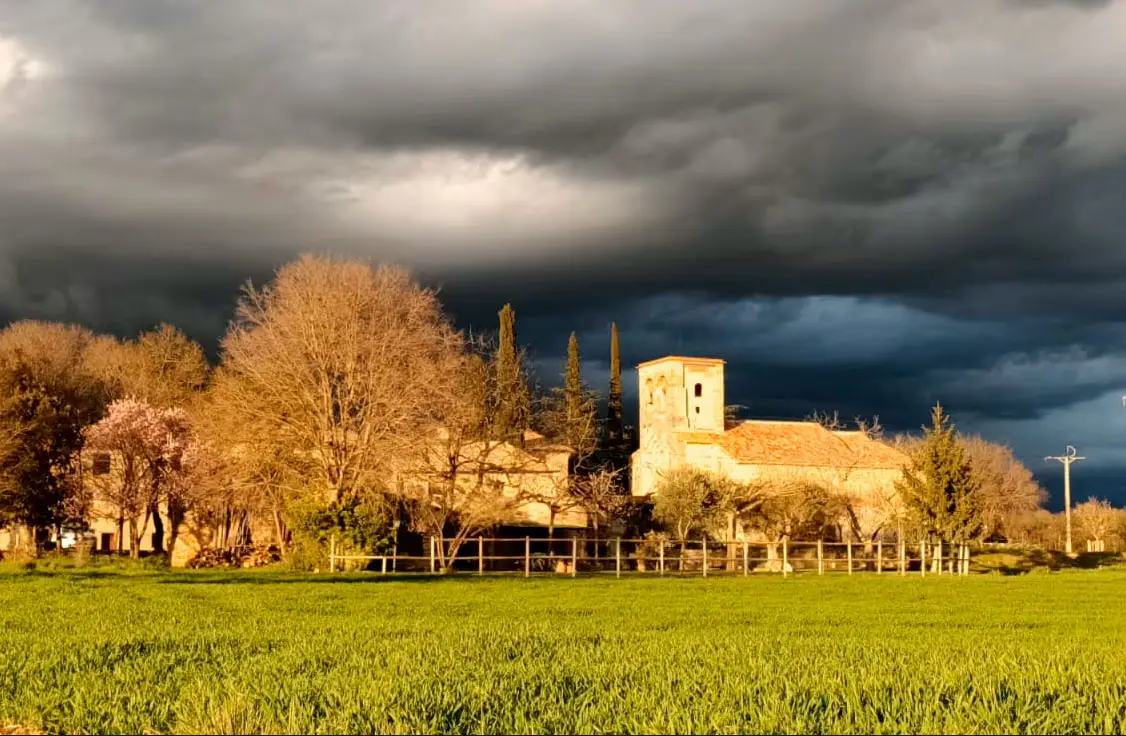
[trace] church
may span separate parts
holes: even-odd
[[[847,497],[872,522],[865,524],[873,534],[894,515],[899,504],[895,486],[908,459],[903,453],[858,431],[836,431],[812,421],[727,420],[725,408],[724,360],[669,355],[637,366],[639,385],[639,447],[631,457],[631,489],[634,496],[647,496],[657,491],[662,477],[668,470],[686,465],[722,474],[741,482],[751,482],[799,478],[818,483]]]

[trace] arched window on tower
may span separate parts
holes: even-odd
[[[702,397],[702,383],[696,383],[694,387],[694,394],[696,398]]]

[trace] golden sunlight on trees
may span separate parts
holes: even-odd
[[[260,433],[310,462],[309,493],[329,503],[339,503],[350,495],[383,491],[381,471],[389,470],[393,459],[416,450],[420,442],[428,440],[456,392],[462,339],[445,318],[434,293],[419,286],[405,270],[389,267],[374,268],[365,262],[306,256],[282,268],[272,283],[260,289],[247,285],[230,330],[222,342],[226,400],[241,419],[244,432]]]
[[[1047,501],[1047,493],[1035,479],[1031,471],[1015,457],[1009,447],[989,441],[977,435],[962,435],[955,432],[955,439],[969,464],[980,523],[975,538],[980,541],[1000,536],[1011,540],[1028,538],[1034,513]],[[927,438],[918,436],[898,436],[893,441],[894,446],[913,457],[923,448]]]
[[[21,321],[0,332],[0,526],[20,544],[37,551],[66,530],[138,556],[151,526],[152,552],[185,562],[207,550],[234,554],[252,543],[313,568],[322,564],[327,539],[373,555],[434,539],[433,563],[448,571],[464,542],[508,524],[541,526],[549,540],[564,534],[646,533],[654,521],[682,544],[700,535],[728,543],[756,536],[774,558],[786,539],[812,538],[862,541],[867,552],[892,531],[955,543],[996,539],[1053,543],[1058,519],[1040,508],[1046,493],[1007,447],[959,434],[939,406],[924,436],[884,439],[877,419],[846,428],[836,413],[811,416],[839,441],[841,454],[860,459],[859,443],[889,442],[911,457],[898,485],[868,489],[838,457],[828,471],[814,459],[792,472],[775,471],[749,482],[685,466],[667,471],[651,501],[629,496],[617,327],[611,326],[610,384],[605,415],[584,379],[577,334],[570,334],[560,387],[545,392],[532,384],[532,363],[518,341],[513,306],[503,305],[495,338],[470,338],[454,328],[433,291],[422,287],[403,269],[360,261],[307,255],[283,266],[265,286],[246,285],[212,372],[201,346],[167,323],[131,339],[100,336],[75,326]],[[1091,500],[1075,510],[1080,526],[1093,541],[1120,534],[1121,512]],[[898,475],[899,455],[886,470]]]
[[[180,460],[189,439],[189,427],[186,412],[180,408],[158,409],[138,399],[124,399],[110,403],[105,417],[85,430],[86,444],[92,452],[106,454],[112,461],[110,472],[92,478],[96,498],[122,524],[129,524],[131,556],[139,557],[141,537],[151,520],[155,525],[154,551],[163,552],[164,529],[161,517],[162,507],[168,507],[171,492],[175,487],[174,475],[180,471]]]
[[[979,436],[972,435],[959,437],[960,443],[970,463],[981,514],[982,528],[978,536],[982,539],[987,539],[998,533],[1008,534],[1015,519],[1038,509],[1047,499],[1047,493],[1034,478],[1031,471],[1013,456],[1012,450],[1006,446],[990,442]]]
[[[0,332],[0,426],[6,447],[0,462],[0,525],[13,526],[21,548],[34,554],[40,532],[53,528],[57,533],[65,526],[78,520],[73,517],[82,510],[71,503],[84,429],[102,416],[107,392],[101,381],[86,369],[86,356],[94,337],[87,329],[66,325],[27,321],[14,324]]]
[[[137,398],[156,408],[188,408],[198,397],[208,382],[209,367],[201,347],[172,325],[162,324],[157,329],[145,332],[133,340],[119,340],[110,336],[99,336],[91,343],[87,359],[90,370],[102,380],[115,398]]]
[[[977,492],[978,486],[968,455],[958,442],[955,428],[939,404],[932,411],[932,426],[926,429],[924,440],[913,452],[910,465],[904,469],[903,477],[896,487],[902,496],[912,525],[922,534],[935,541],[961,543],[969,541],[978,535],[982,526],[982,515]]]
[[[1098,543],[1100,548],[1108,537],[1120,531],[1122,523],[1122,511],[1113,507],[1106,500],[1090,498],[1074,507],[1073,516],[1077,527],[1089,540]]]
[[[662,478],[654,501],[653,516],[673,533],[678,541],[684,543],[692,533],[706,533],[723,529],[727,522],[735,499],[746,491],[745,487],[732,481],[724,476],[689,467],[680,467],[667,471]]]
[[[483,532],[508,519],[519,499],[505,494],[506,475],[525,455],[511,444],[511,418],[499,399],[500,373],[497,361],[482,341],[477,341],[476,350],[465,355],[451,368],[455,381],[441,409],[440,422],[431,425],[428,441],[418,443],[414,451],[406,454],[398,467],[395,490],[411,504],[411,516],[415,529],[439,539],[438,565],[447,570],[447,557],[453,557],[467,538]]]

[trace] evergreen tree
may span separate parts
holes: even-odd
[[[563,399],[563,438],[566,444],[575,450],[577,458],[580,462],[592,452],[597,438],[596,399],[583,383],[581,375],[581,366],[578,339],[573,331],[569,337],[567,365],[564,374]]]
[[[615,322],[611,324],[610,382],[606,426],[608,444],[612,449],[620,446],[623,440],[623,411],[620,351],[618,330]]]
[[[495,361],[497,395],[496,400],[497,411],[495,424],[498,437],[523,445],[524,431],[527,427],[529,396],[527,384],[524,375],[521,357],[516,345],[516,320],[515,313],[510,304],[506,304],[499,313],[500,323],[499,339]]]
[[[982,517],[977,498],[977,485],[970,461],[957,437],[956,428],[937,403],[932,412],[932,426],[926,429],[923,442],[912,455],[912,459],[896,486],[914,523],[920,532],[934,541],[961,543],[969,541],[978,531],[982,523]]]

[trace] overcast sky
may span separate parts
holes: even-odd
[[[879,416],[890,429],[916,428],[940,399],[961,427],[1010,444],[1055,490],[1062,468],[1042,461],[1071,443],[1091,459],[1075,467],[1075,495],[1098,493],[1126,503],[1126,289],[1126,2],[1023,0],[391,0],[246,1],[136,0],[9,2],[0,13],[0,318],[69,319],[125,334],[169,320],[212,348],[229,318],[240,281],[263,278],[300,251],[335,252],[405,263],[436,287],[461,325],[489,328],[506,300],[517,309],[520,333],[545,373],[557,372],[570,330],[579,330],[591,382],[603,387],[610,320],[621,325],[624,360],[630,364],[672,352],[726,358],[729,402],[746,405],[746,416],[800,417],[815,409]]]

